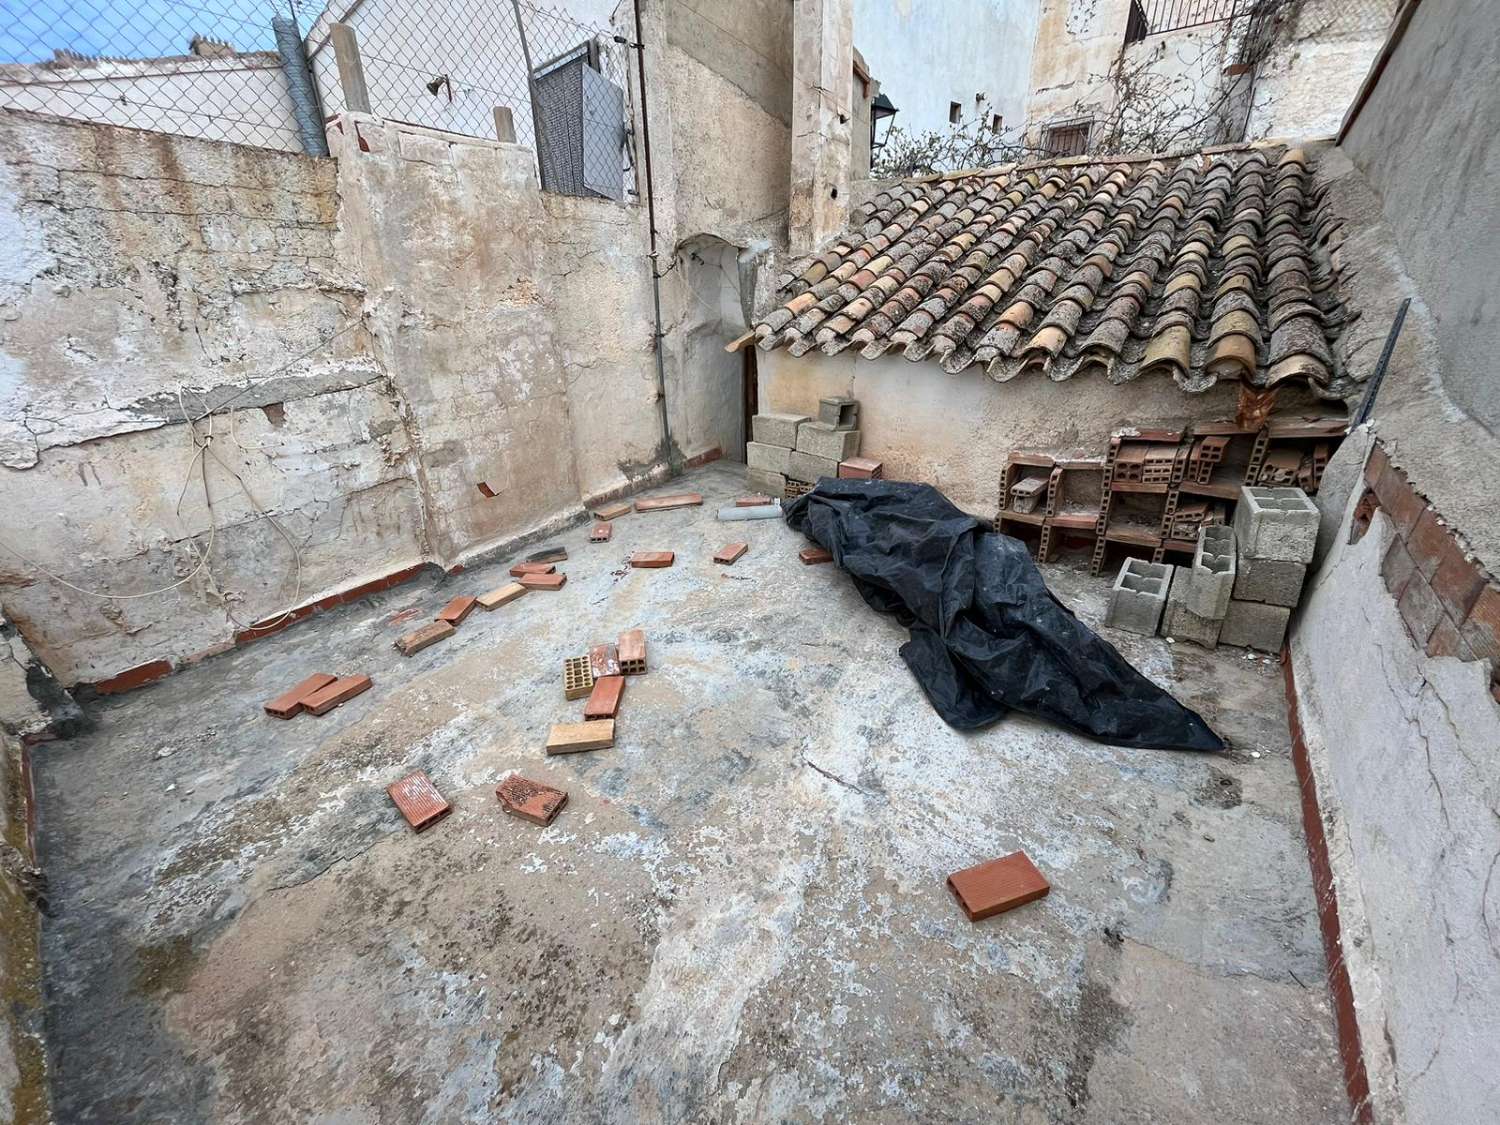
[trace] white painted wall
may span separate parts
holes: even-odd
[[[103,59],[82,65],[58,68],[17,64],[0,66],[0,106],[76,119],[146,129],[209,140],[228,141],[293,152],[302,152],[287,86],[278,55],[264,52],[219,58],[190,57],[119,61]]]
[[[950,102],[960,102],[965,123],[1001,112],[1007,127],[1020,124],[1024,114],[1029,85],[1033,42],[1038,26],[1038,0],[854,0],[854,41],[882,90],[900,110],[894,123],[909,133],[948,128]],[[882,123],[877,130],[882,135],[888,126]]]

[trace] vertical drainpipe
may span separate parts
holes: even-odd
[[[670,469],[674,474],[681,470],[681,456],[672,439],[666,395],[666,384],[663,353],[664,334],[661,315],[660,274],[658,267],[657,233],[654,204],[654,192],[647,99],[641,0],[634,0],[634,8],[640,99],[641,123],[648,212],[649,262],[652,276],[654,309],[654,344],[660,421]]]
[[[271,21],[284,73],[303,150],[308,156],[329,156],[317,91],[309,67],[302,39],[294,18],[277,15]]]

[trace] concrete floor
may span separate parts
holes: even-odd
[[[1105,632],[1140,668],[1203,713],[1235,746],[1222,757],[1112,749],[1015,716],[979,735],[960,735],[940,723],[896,655],[905,632],[867,609],[842,571],[798,564],[802,540],[778,521],[718,524],[714,508],[744,488],[735,466],[713,466],[672,487],[704,491],[704,507],[618,519],[612,543],[588,545],[585,527],[566,533],[568,585],[468,619],[453,638],[405,660],[390,645],[453,595],[499,585],[506,563],[400,587],[92,708],[94,733],[36,750],[43,855],[57,906],[45,934],[56,1105],[60,1121],[261,1122],[659,1121],[1340,1122],[1346,1118],[1277,667],[1228,649],[1216,653]],[[648,631],[652,671],[628,682],[614,749],[550,759],[541,751],[550,723],[582,717],[560,690],[560,661],[635,625]],[[967,922],[943,884],[950,871],[1024,847],[1054,884],[1050,898],[977,925]],[[374,689],[323,718],[269,719],[259,704],[315,669],[372,674]],[[492,789],[512,769],[569,790],[570,804],[546,831],[502,815]],[[456,807],[450,818],[422,836],[407,830],[383,790],[408,770],[424,767]],[[1058,596],[1097,625],[1108,584],[1060,565],[1047,570]],[[623,561],[635,549],[675,549],[673,569],[630,571]],[[732,569],[710,563],[712,550],[740,538],[752,548]]]

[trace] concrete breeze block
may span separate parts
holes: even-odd
[[[748,468],[783,475],[789,475],[789,464],[793,450],[782,446],[753,441],[746,444],[746,463]]]
[[[1307,563],[1313,559],[1319,522],[1319,511],[1303,490],[1296,488],[1270,488],[1242,486],[1233,522],[1240,558],[1255,558]]]
[[[1217,648],[1222,626],[1222,617],[1209,618],[1198,615],[1189,608],[1188,600],[1195,581],[1193,567],[1176,567],[1165,608],[1161,629],[1163,635],[1176,641],[1188,641],[1209,649]]]
[[[858,402],[849,397],[835,396],[820,399],[819,410],[819,422],[831,428],[842,430],[854,429],[858,424]]]
[[[1171,583],[1173,567],[1166,564],[1156,564],[1132,558],[1124,562],[1112,588],[1111,599],[1105,623],[1116,628],[1149,636],[1157,632]]]
[[[856,429],[839,429],[820,422],[809,422],[799,427],[797,438],[797,450],[806,453],[840,462],[858,454],[860,445],[860,431]]]
[[[787,449],[796,448],[798,427],[809,420],[808,416],[795,414],[758,414],[752,417],[752,437],[754,442],[780,446]]]
[[[1234,530],[1227,525],[1208,525],[1200,528],[1198,540],[1191,566],[1179,569],[1184,572],[1177,577],[1184,587],[1181,599],[1184,608],[1200,618],[1220,621],[1225,615],[1236,578],[1237,566]]]
[[[751,468],[747,471],[747,480],[750,487],[754,488],[773,498],[779,498],[784,497],[786,485],[786,477],[783,473]]]
[[[821,477],[837,477],[839,461],[800,451],[793,451],[790,456],[787,477],[815,484]]]
[[[1290,608],[1232,599],[1220,635],[1220,644],[1250,648],[1270,653],[1278,653],[1281,649],[1291,611]]]
[[[1308,568],[1305,563],[1253,558],[1243,559],[1233,587],[1233,597],[1240,600],[1264,603],[1276,606],[1294,607],[1298,604]]]

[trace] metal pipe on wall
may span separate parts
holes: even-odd
[[[303,42],[295,18],[277,15],[271,21],[283,72],[285,76],[301,143],[304,151],[308,155],[325,157],[329,155],[317,91],[309,66]]]
[[[649,237],[649,261],[652,278],[654,310],[654,347],[656,363],[658,401],[663,439],[670,468],[675,473],[681,469],[681,455],[672,439],[667,401],[663,349],[664,335],[661,312],[660,280],[654,200],[654,190],[646,86],[646,75],[641,0],[634,0],[635,31],[640,93],[640,108]]]

